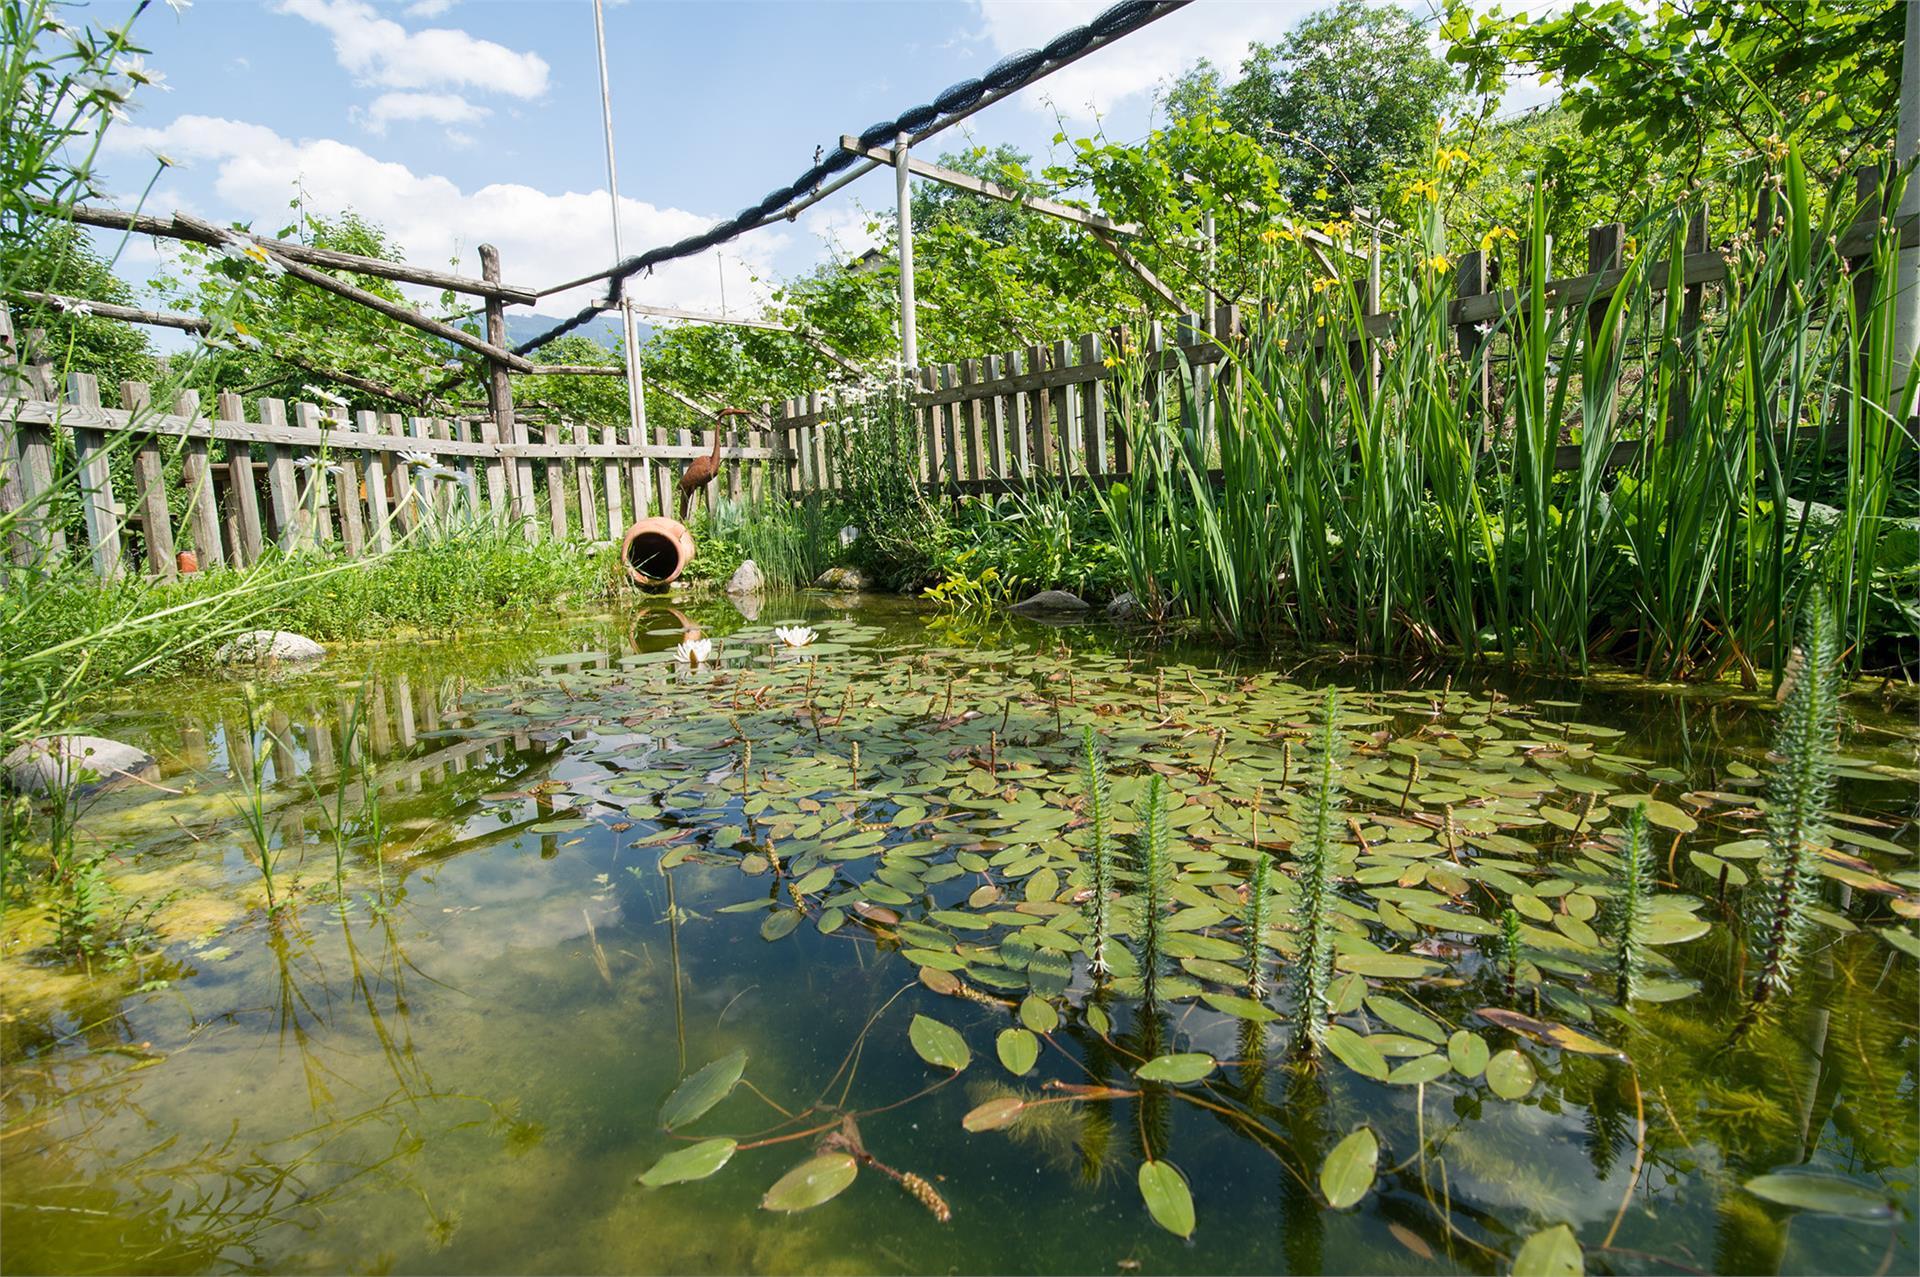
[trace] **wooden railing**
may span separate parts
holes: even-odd
[[[170,405],[154,405],[146,383],[122,382],[108,407],[95,375],[70,371],[59,385],[52,363],[34,359],[45,346],[29,333],[24,354],[16,349],[9,313],[0,305],[0,511],[10,514],[9,558],[24,568],[83,553],[103,579],[138,570],[163,579],[176,574],[179,550],[191,550],[199,567],[252,565],[276,545],[280,550],[327,549],[353,556],[384,552],[405,540],[434,538],[479,523],[521,528],[527,537],[591,542],[618,538],[632,520],[677,509],[677,463],[711,451],[714,433],[653,427],[647,440],[630,428],[536,419],[524,411],[514,421],[527,442],[501,442],[493,416],[412,416],[265,397],[250,404],[238,393],[183,393]],[[723,474],[704,493],[711,509],[723,498],[763,492],[768,466],[785,463],[759,430],[730,430],[722,442]]]

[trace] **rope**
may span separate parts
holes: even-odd
[[[946,89],[930,103],[913,107],[891,120],[874,124],[859,135],[861,146],[872,147],[890,142],[902,134],[938,130],[937,121],[969,112],[990,94],[1001,96],[1032,84],[1063,63],[1082,55],[1095,40],[1108,41],[1124,36],[1183,5],[1188,0],[1120,0],[1085,25],[1063,32],[1041,49],[1020,51],[1001,59],[978,78],[960,81]],[[610,280],[609,300],[619,301],[626,279],[662,263],[698,254],[780,218],[789,205],[806,198],[822,183],[862,157],[837,145],[792,182],[771,192],[758,203],[692,237],[627,258],[600,275],[577,281],[583,284],[602,277]],[[605,309],[604,303],[595,302],[553,328],[513,348],[522,356],[590,321]]]

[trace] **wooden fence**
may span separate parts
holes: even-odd
[[[1110,481],[1130,474],[1125,435],[1108,404],[1108,382],[1116,375],[1105,336],[1090,334],[1020,351],[917,369],[913,378],[924,487],[931,492],[971,493],[1010,491],[1036,479]],[[1195,369],[1196,391],[1210,413],[1215,400],[1209,392],[1217,365],[1242,336],[1240,308],[1225,304],[1208,316],[1184,314],[1168,329],[1159,319],[1148,325],[1144,363],[1148,398],[1166,392],[1183,359]],[[1445,316],[1462,359],[1480,378],[1473,400],[1487,414],[1496,413],[1487,360],[1474,361],[1489,340],[1488,325],[1515,315],[1522,302],[1514,290],[1501,290],[1489,253],[1466,253],[1455,267],[1455,295]],[[840,391],[787,400],[771,413],[773,436],[784,444],[787,496],[836,490],[841,482],[828,432],[847,410]],[[1589,327],[1599,326],[1607,301],[1625,279],[1629,240],[1623,223],[1611,223],[1587,231],[1587,273],[1546,281],[1547,304],[1557,310],[1587,310]],[[1381,262],[1376,245],[1363,276],[1339,282],[1358,299],[1363,337],[1350,326],[1297,334],[1303,344],[1345,343],[1351,365],[1369,383],[1367,342],[1393,333],[1402,315],[1381,308]],[[1689,221],[1681,264],[1686,338],[1702,321],[1705,290],[1727,281],[1727,256],[1708,244],[1708,216],[1704,206]],[[1868,168],[1857,174],[1863,210],[1837,247],[1852,264],[1853,286],[1862,297],[1872,290],[1871,246],[1878,219],[1878,169]],[[1769,192],[1758,199],[1757,233],[1772,233],[1778,213]],[[1669,262],[1649,263],[1645,278],[1659,292],[1668,286]],[[1565,470],[1580,465],[1579,446],[1563,443],[1556,461]],[[1617,444],[1612,464],[1627,462],[1638,445]],[[1920,242],[1910,218],[1901,225],[1903,246]],[[1337,275],[1327,255],[1320,255],[1324,268]]]
[[[61,386],[34,333],[19,352],[6,308],[0,305],[0,375],[14,384],[0,384],[0,510],[13,512],[8,556],[21,567],[85,553],[100,576],[111,579],[133,570],[136,554],[152,577],[172,577],[180,550],[192,550],[200,567],[252,565],[273,545],[285,551],[325,548],[356,557],[481,523],[520,527],[529,538],[594,542],[618,538],[634,519],[677,510],[676,474],[687,459],[710,452],[714,433],[653,427],[647,440],[628,427],[596,426],[523,414],[511,419],[518,439],[502,441],[495,416],[427,417],[261,397],[250,405],[239,393],[182,394],[171,405],[154,405],[147,384],[124,381],[113,393],[119,406],[108,406],[95,376],[72,371]],[[723,496],[759,495],[776,455],[761,430],[733,429],[722,442],[723,475],[705,491],[710,511]],[[70,527],[86,545],[69,546]]]

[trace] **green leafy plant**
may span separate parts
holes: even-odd
[[[1298,876],[1294,923],[1300,951],[1294,982],[1298,1017],[1308,1049],[1317,1052],[1324,1041],[1330,1007],[1334,952],[1335,863],[1340,795],[1340,777],[1344,743],[1338,727],[1340,700],[1337,689],[1329,688],[1321,707],[1322,725],[1300,816],[1301,835],[1294,848]]]
[[[1163,779],[1156,775],[1149,782],[1140,817],[1139,831],[1136,837],[1136,858],[1139,879],[1138,912],[1140,943],[1139,962],[1143,989],[1149,1001],[1154,998],[1165,961],[1165,923],[1173,868],[1169,859],[1170,825],[1167,788]]]
[[[1617,920],[1614,949],[1618,996],[1623,1003],[1633,1001],[1646,964],[1648,931],[1654,885],[1654,866],[1644,804],[1629,808],[1624,817],[1616,889]]]
[[[1083,728],[1082,747],[1085,782],[1085,808],[1088,825],[1091,878],[1088,917],[1092,932],[1089,951],[1091,971],[1102,976],[1109,974],[1107,947],[1111,940],[1111,912],[1114,887],[1113,847],[1109,827],[1110,796],[1105,767],[1093,727],[1088,725]]]

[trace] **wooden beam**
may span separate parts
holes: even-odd
[[[345,270],[380,278],[497,299],[513,304],[534,305],[540,296],[535,290],[416,267],[408,264],[256,236],[247,232],[218,228],[176,212],[171,219],[77,204],[70,209],[36,198],[32,203],[41,210],[82,224],[219,246],[237,238],[272,250],[279,256],[313,266]]]
[[[1160,299],[1177,310],[1183,307],[1181,299],[1143,263],[1121,247],[1117,241],[1104,231],[1094,230],[1092,234],[1122,265],[1139,279]]]
[[[1141,234],[1143,229],[1139,224],[1115,222],[1104,216],[1038,196],[1027,195],[1003,184],[964,173],[909,156],[906,166],[911,173],[986,197],[1006,202],[1085,227],[1110,234],[1133,236]],[[894,148],[884,147],[862,147],[856,137],[844,134],[840,141],[842,149],[890,166],[896,163]]]
[[[531,371],[532,363],[508,350],[491,344],[450,325],[423,315],[409,307],[386,299],[318,270],[303,265],[282,254],[279,241],[256,241],[269,257],[287,273],[302,281],[357,303],[411,327],[454,343],[521,372]],[[220,228],[177,213],[174,221],[218,237]]]
[[[17,288],[13,294],[33,303],[52,306],[65,310],[83,306],[95,317],[145,325],[171,328],[189,332],[204,333],[210,330],[210,322],[202,317],[170,312],[149,311],[117,304]]]
[[[696,323],[749,328],[783,332],[791,331],[786,325],[767,320],[726,316],[674,307],[661,306],[632,302],[631,307],[635,313]],[[606,299],[599,299],[594,304],[602,313],[621,310],[620,303]]]
[[[609,376],[624,377],[626,371],[622,365],[587,365],[537,364],[531,368],[528,375],[547,376]]]

